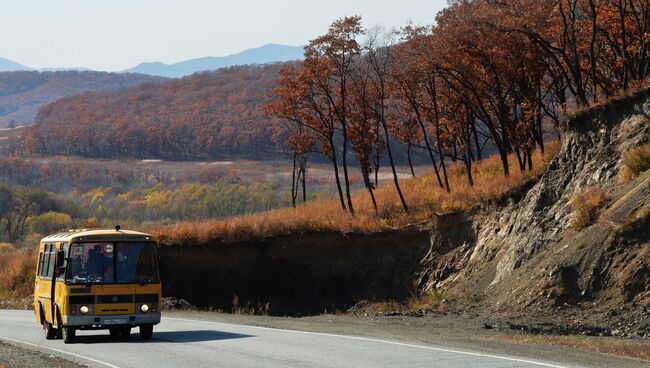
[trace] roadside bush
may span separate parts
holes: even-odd
[[[15,248],[12,244],[8,243],[0,243],[0,253],[6,253],[11,252],[15,250]]]
[[[571,227],[577,229],[581,229],[590,225],[595,217],[597,211],[607,199],[607,197],[603,190],[599,189],[591,189],[573,197],[570,204],[573,209],[572,218],[570,224]]]
[[[0,299],[17,299],[24,298],[32,294],[36,263],[36,259],[37,253],[33,250],[17,250],[12,252],[0,253],[0,281]]]
[[[627,153],[623,156],[623,162],[624,166],[634,177],[638,176],[650,168],[650,144],[647,144],[631,151]]]
[[[22,247],[27,248],[33,249],[37,248],[40,242],[45,236],[50,234],[48,234],[44,235],[39,233],[29,233],[25,238],[23,242],[22,243]]]

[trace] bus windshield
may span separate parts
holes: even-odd
[[[71,284],[106,283],[159,283],[155,243],[148,242],[116,242],[114,243],[78,243],[70,245],[67,269],[66,282]]]

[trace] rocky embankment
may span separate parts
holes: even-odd
[[[403,300],[416,294],[441,293],[455,309],[486,315],[486,328],[509,327],[543,333],[576,333],[650,336],[650,170],[631,181],[621,183],[622,154],[650,142],[650,90],[581,113],[564,124],[562,148],[540,178],[494,202],[467,212],[435,216],[431,223],[420,227],[370,235],[326,233],[295,234],[246,243],[165,245],[161,251],[161,267],[167,296],[180,297],[198,306],[211,306],[227,311],[245,308],[250,312],[277,314],[306,314],[347,309],[360,301]],[[575,215],[571,201],[590,191],[600,193],[602,200],[591,209],[590,220],[579,227],[571,224]],[[506,322],[509,318],[516,319],[517,323]]]
[[[647,91],[580,114],[565,124],[562,148],[540,179],[520,198],[513,197],[502,204],[492,204],[477,212],[472,219],[473,234],[456,242],[450,251],[432,249],[425,270],[420,276],[420,289],[440,290],[449,295],[466,295],[475,304],[501,316],[540,317],[556,318],[552,327],[518,326],[532,330],[562,330],[608,334],[650,336],[650,170],[625,185],[620,182],[622,154],[650,142],[650,93]],[[603,202],[591,209],[591,222],[579,229],[572,225],[574,210],[571,202],[587,192],[600,192]]]

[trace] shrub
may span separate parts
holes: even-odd
[[[0,243],[0,253],[7,253],[11,252],[15,250],[15,248],[12,244],[8,243]]]
[[[624,167],[636,177],[650,168],[650,144],[647,144],[629,152],[624,155],[623,160]]]
[[[25,238],[25,239],[22,243],[22,247],[27,248],[32,248],[36,249],[38,246],[40,242],[44,237],[44,235],[39,233],[29,233]]]
[[[45,213],[29,217],[26,222],[32,233],[47,234],[68,230],[74,226],[71,216],[65,213],[64,213],[50,211]]]
[[[36,261],[37,253],[32,250],[17,250],[17,251],[0,254],[0,270],[3,270],[0,274],[0,298],[5,299],[11,299],[24,298],[30,295],[33,291],[33,285],[35,273]]]
[[[406,302],[406,308],[411,311],[437,311],[443,299],[442,295],[437,292],[433,292],[415,296],[410,298]]]
[[[597,211],[607,199],[607,197],[603,190],[595,188],[596,189],[590,189],[573,197],[570,204],[573,209],[572,220],[571,218],[570,226],[576,229],[581,229],[591,224]]]

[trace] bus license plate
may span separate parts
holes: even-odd
[[[126,319],[105,319],[103,323],[108,325],[109,324],[126,324]]]

